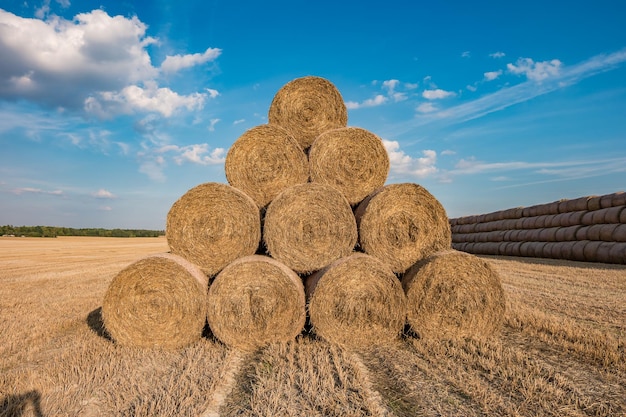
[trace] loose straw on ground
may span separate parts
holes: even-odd
[[[304,288],[302,281],[296,273],[281,263],[266,256],[253,255],[238,259],[227,266],[218,274],[210,286],[207,305],[207,320],[213,334],[226,345],[248,351],[276,342],[285,342],[293,339],[303,330],[306,317]]]
[[[490,336],[497,332],[502,324],[505,307],[504,293],[499,274],[488,262],[476,256],[453,250],[446,250],[432,255],[411,267],[402,277],[402,284],[407,296],[408,308],[407,320],[412,329],[422,337],[443,339],[468,337],[479,338]]]
[[[307,156],[294,138],[284,129],[276,125],[260,125],[248,130],[236,140],[229,150],[225,160],[225,172],[228,183],[241,190],[254,199],[259,207],[264,207],[283,190],[293,185],[307,182],[309,178],[309,169]]]
[[[276,124],[285,128],[293,135],[303,149],[309,148],[317,136],[327,130],[347,126],[347,109],[341,95],[335,86],[329,81],[323,78],[314,76],[307,76],[292,80],[279,89],[271,103],[268,114],[269,124]]]
[[[390,264],[394,272],[402,273],[416,262],[437,251],[451,248],[451,236],[450,227],[445,210],[439,201],[423,187],[410,183],[388,185],[377,190],[363,201],[355,210],[359,231],[359,244],[364,251]]]
[[[298,273],[308,273],[319,270],[336,260],[351,253],[357,241],[357,230],[355,218],[348,202],[341,192],[330,186],[322,184],[308,183],[290,187],[277,196],[268,207],[264,221],[264,240],[269,254]]]
[[[106,329],[114,341],[122,346],[177,348],[187,346],[200,339],[206,319],[206,308],[208,284],[208,278],[198,267],[179,256],[171,254],[159,254],[142,259],[130,265],[117,274],[109,286],[105,295],[102,308],[102,317]]]
[[[374,134],[364,129],[355,127],[346,127],[326,131],[318,136],[311,147],[309,154],[309,159],[311,174],[311,181],[327,184],[333,186],[341,191],[351,205],[357,204],[374,191],[384,185],[389,171],[389,157],[381,139]]]
[[[384,343],[397,339],[403,330],[406,318],[406,299],[401,284],[389,266],[376,258],[362,253],[355,253],[337,261],[307,278],[306,287],[310,320],[315,333],[329,342],[355,347],[369,346],[373,343]]]
[[[167,240],[172,253],[180,255],[201,267],[205,274],[213,276],[229,263],[240,257],[254,254],[257,250],[260,242],[261,226],[259,208],[251,198],[241,191],[229,185],[211,182],[199,185],[189,190],[173,204],[167,216],[166,229]]]

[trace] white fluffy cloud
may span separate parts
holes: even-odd
[[[199,53],[182,55],[166,56],[166,58],[161,65],[161,70],[167,73],[173,73],[185,68],[191,67],[197,65],[203,64],[210,61],[214,61],[221,53],[221,49],[217,48],[208,48],[203,54]]]
[[[91,194],[95,197],[101,199],[114,199],[115,197],[115,195],[109,191],[104,189],[99,189],[99,190]]]
[[[559,59],[554,59],[549,61],[535,62],[530,58],[521,58],[517,60],[516,64],[509,63],[507,66],[508,71],[514,74],[521,75],[525,75],[530,80],[537,81],[541,81],[551,77],[555,77],[559,75],[561,69],[562,63]]]
[[[449,97],[454,96],[457,94],[455,93],[450,91],[446,91],[441,89],[434,89],[430,90],[425,90],[422,94],[423,97],[429,100],[433,100],[446,98]]]
[[[169,118],[177,109],[197,110],[201,109],[207,97],[214,98],[219,94],[216,90],[208,89],[201,93],[181,95],[168,88],[159,88],[157,82],[162,71],[169,73],[215,60],[222,51],[217,48],[208,48],[204,53],[167,56],[160,68],[153,66],[147,47],[152,44],[158,44],[158,40],[146,35],[147,26],[136,17],[112,16],[101,10],[77,14],[71,21],[42,11],[42,18],[24,18],[0,9],[0,56],[12,59],[0,59],[0,99],[18,100],[24,99],[56,108],[84,109],[100,116],[109,116],[139,112],[155,112]],[[60,5],[70,5],[68,0],[56,0]]]
[[[364,100],[363,102],[359,102],[349,101],[345,103],[347,109],[356,109],[368,107],[375,107],[383,104],[389,101],[387,97],[379,94],[372,98]]]
[[[159,113],[165,117],[169,117],[179,109],[184,108],[190,111],[202,109],[207,97],[206,93],[193,93],[189,95],[180,95],[168,88],[160,88],[153,82],[146,82],[143,88],[135,85],[127,86],[118,92],[112,91],[99,92],[97,95],[88,97],[85,101],[85,110],[102,118],[112,117],[118,114],[132,114],[138,112],[150,112]]]
[[[503,73],[504,72],[501,70],[496,71],[484,72],[484,80],[488,81],[492,81],[498,78]]]
[[[414,158],[404,152],[397,141],[383,140],[383,143],[389,156],[390,162],[390,170],[399,174],[408,174],[419,178],[423,178],[435,174],[438,170],[436,166],[437,155],[434,150],[423,150],[422,153],[423,156],[418,158]]]
[[[418,106],[417,106],[416,110],[421,113],[430,113],[438,110],[438,109],[433,103],[427,102],[428,103],[423,103]]]

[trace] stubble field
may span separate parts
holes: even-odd
[[[485,257],[501,274],[507,299],[507,310],[501,335],[490,340],[438,341],[423,340],[409,334],[392,344],[355,351],[345,350],[304,333],[291,343],[270,346],[248,355],[232,350],[207,335],[194,346],[175,351],[122,348],[108,340],[100,322],[100,305],[110,281],[121,269],[145,255],[168,251],[165,238],[61,238],[0,238],[0,416],[462,416],[626,416],[626,266],[521,258]]]

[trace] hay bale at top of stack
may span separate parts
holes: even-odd
[[[330,186],[323,184],[307,183],[290,187],[278,195],[268,206],[264,220],[263,238],[269,254],[298,273],[309,273],[321,269],[336,260],[351,253],[357,241],[357,231],[356,222],[350,205],[341,192]]]
[[[374,191],[384,185],[389,171],[389,157],[381,139],[374,134],[364,129],[355,127],[347,127],[330,130],[322,133],[314,140],[309,153],[309,160],[311,175],[311,181],[327,184],[333,186],[341,191],[351,205],[357,204]]]
[[[397,338],[403,330],[406,318],[406,298],[399,280],[388,265],[376,258],[362,253],[355,253],[336,261],[322,270],[308,277],[306,281],[306,291],[308,299],[308,309],[312,326],[315,333],[330,342],[351,346],[368,346],[374,343],[385,343]]]
[[[305,150],[310,147],[317,136],[327,130],[347,126],[347,109],[340,93],[331,82],[323,78],[315,76],[305,76],[291,81],[281,87],[272,100],[268,114],[269,124],[276,124],[288,130]]]
[[[167,216],[166,227],[166,237],[172,253],[180,255],[199,266],[207,275],[213,276],[229,263],[240,257],[255,254],[260,244],[261,232],[260,211],[255,202],[243,192],[229,185],[211,182],[198,185],[188,191],[173,204]]]
[[[355,210],[359,234],[359,243],[364,252],[374,256],[389,264],[394,272],[402,273],[415,263],[437,251],[451,248],[451,234],[450,225],[445,210],[439,201],[422,186],[411,183],[385,185],[367,197]]]
[[[407,320],[412,329],[422,337],[446,339],[453,339],[467,337],[487,337],[497,332],[502,324],[505,310],[504,292],[499,274],[488,262],[474,255],[454,250],[446,250],[434,254],[412,266],[403,276],[402,283],[408,302]]]
[[[294,339],[304,328],[306,316],[304,286],[297,274],[283,264],[266,256],[253,255],[240,258],[229,264],[216,276],[209,289],[207,305],[207,320],[213,334],[226,345],[244,350],[252,350],[274,342],[284,342]]]
[[[106,329],[115,342],[124,346],[178,348],[186,346],[200,339],[206,320],[206,310],[208,278],[198,267],[179,256],[171,254],[159,254],[144,258],[126,267],[114,277],[105,294],[102,307],[102,317]]]
[[[225,161],[225,174],[229,184],[243,191],[253,199],[259,207],[263,207],[270,203],[281,191],[293,185],[307,182],[309,178],[309,167],[307,157],[303,150],[295,139],[284,129],[277,125],[270,125],[266,124],[249,129],[237,139],[228,151]]]

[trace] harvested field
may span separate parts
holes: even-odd
[[[410,334],[391,344],[350,351],[303,333],[292,342],[271,345],[246,354],[222,345],[207,332],[199,342],[177,350],[143,349],[119,346],[111,342],[103,331],[100,310],[106,290],[116,273],[142,257],[168,251],[166,238],[0,238],[0,416],[275,416],[626,416],[626,266],[545,259],[481,256],[501,274],[507,305],[502,333],[496,339],[442,341],[419,339]]]

